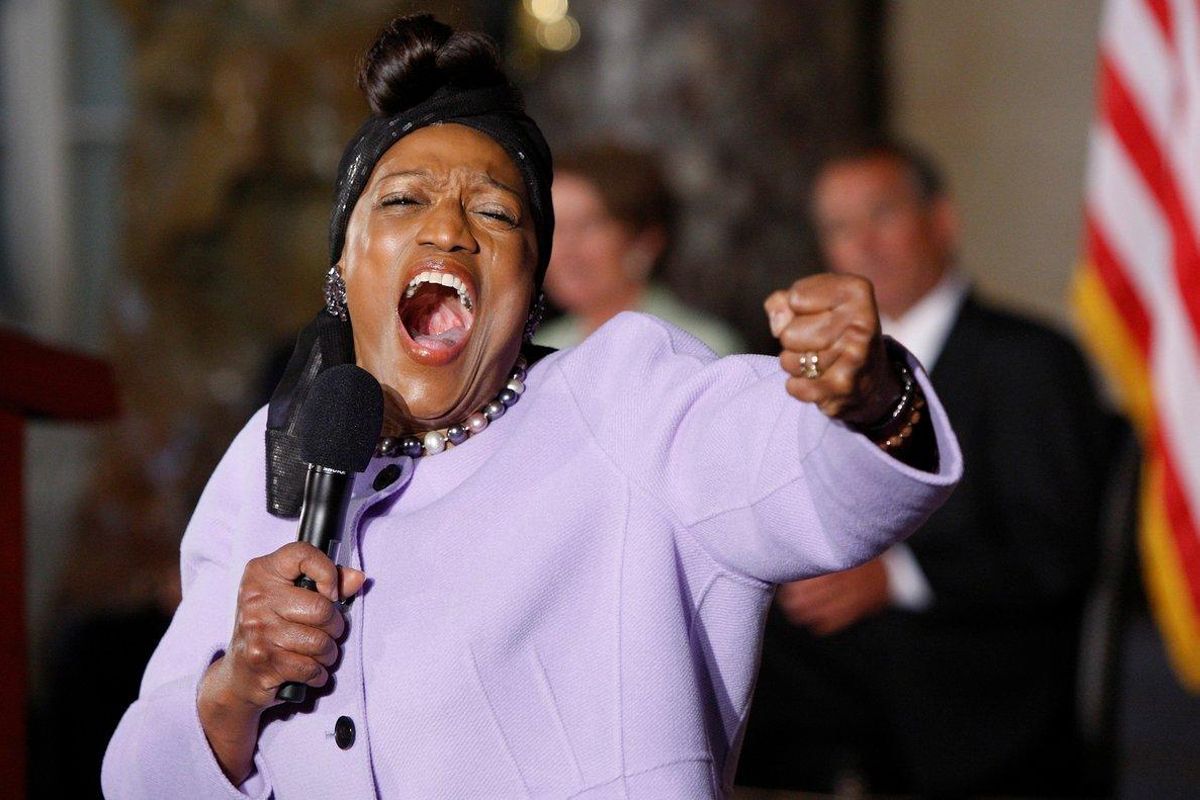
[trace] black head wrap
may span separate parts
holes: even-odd
[[[340,163],[330,228],[330,263],[335,265],[342,255],[349,218],[378,160],[398,140],[417,129],[440,123],[457,123],[477,130],[495,140],[514,161],[525,183],[537,241],[536,285],[540,287],[549,258],[554,225],[551,197],[552,163],[549,147],[535,122],[525,114],[522,99],[515,88],[505,84],[466,89],[443,85],[424,100],[392,116],[372,116],[360,128],[346,148]],[[316,375],[330,367],[355,361],[351,324],[322,310],[298,337],[297,344],[283,376],[270,401],[266,433],[267,511],[279,517],[294,517],[300,514],[306,468],[299,458],[299,446],[295,431],[299,410]]]
[[[330,264],[336,263],[341,257],[349,218],[377,162],[389,148],[404,136],[426,126],[442,123],[455,123],[478,130],[499,143],[518,168],[526,187],[538,244],[537,286],[541,284],[550,255],[554,224],[551,196],[552,164],[550,150],[537,124],[525,114],[522,99],[515,88],[505,85],[463,90],[445,85],[416,106],[390,117],[372,117],[362,125],[347,147],[340,162],[330,229]]]

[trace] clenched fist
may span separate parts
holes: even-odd
[[[895,403],[903,388],[886,355],[872,285],[866,279],[853,275],[820,274],[798,280],[789,289],[773,292],[764,303],[772,332],[779,340],[782,348],[780,359],[782,367],[790,376],[786,383],[788,392],[799,400],[815,404],[826,415],[853,425],[869,425],[882,418]]]

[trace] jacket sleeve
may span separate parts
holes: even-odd
[[[949,495],[963,470],[955,436],[927,379],[916,366],[933,417],[940,461],[936,472],[920,472],[888,456],[867,439],[785,393],[785,376],[776,359],[760,356],[734,356],[718,359],[691,336],[652,317],[625,313],[608,324],[614,329],[581,345],[576,356],[559,360],[594,437],[637,486],[661,499],[685,530],[719,563],[731,571],[763,581],[780,582],[850,567],[870,558],[913,531]],[[599,395],[616,399],[600,403],[589,399]]]
[[[199,683],[207,667],[223,653],[232,629],[237,590],[244,564],[232,563],[233,541],[243,504],[258,496],[245,487],[262,484],[264,412],[259,412],[241,432],[219,464],[202,495],[182,541],[181,554],[182,601],[146,669],[137,700],[127,709],[106,750],[101,777],[104,796],[110,800],[130,798],[266,798],[271,796],[270,780],[261,761],[256,757],[256,772],[240,787],[234,787],[225,776],[209,746],[199,720],[196,702]]]

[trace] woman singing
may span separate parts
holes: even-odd
[[[302,336],[280,389],[235,440],[208,484],[182,542],[183,601],[146,671],[141,690],[110,742],[101,779],[108,798],[705,798],[726,793],[752,691],[762,621],[775,584],[856,565],[910,532],[946,497],[962,471],[957,444],[926,379],[906,352],[881,337],[870,284],[848,276],[813,276],[767,298],[766,310],[782,356],[715,356],[690,336],[649,315],[621,313],[577,347],[548,354],[526,344],[536,327],[553,226],[550,152],[485,39],[419,16],[395,20],[367,52],[359,77],[373,113],[349,144],[341,165],[332,220],[328,307]],[[344,533],[339,565],[295,537],[294,458],[286,446],[289,423],[313,375],[341,361],[356,362],[382,384],[387,409],[377,455],[354,483],[356,509]],[[306,704],[279,704],[275,692],[287,681],[313,686]],[[316,579],[317,593],[292,585],[301,573]]]

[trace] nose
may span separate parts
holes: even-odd
[[[435,203],[428,211],[417,234],[417,244],[434,247],[443,252],[478,252],[479,246],[471,231],[467,213],[457,198],[446,198]]]
[[[870,224],[860,223],[849,228],[844,232],[841,243],[844,254],[856,263],[868,260],[874,257],[878,248],[878,238],[874,229]]]

